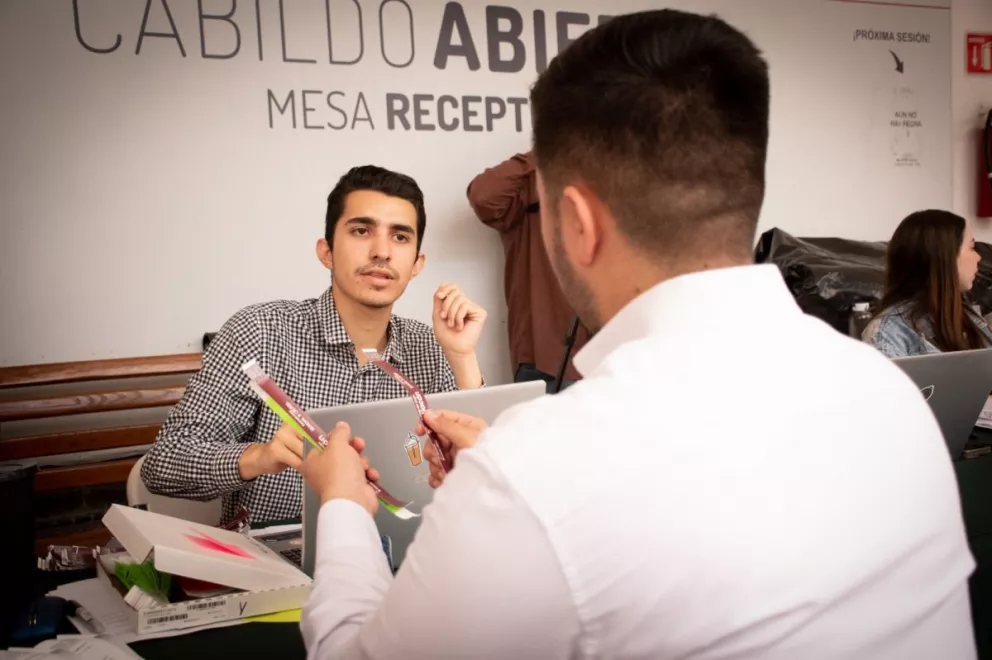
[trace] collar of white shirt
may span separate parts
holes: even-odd
[[[575,356],[573,362],[579,372],[586,378],[623,344],[661,332],[675,334],[686,332],[698,334],[706,329],[714,329],[731,337],[745,320],[760,313],[762,318],[795,316],[801,314],[776,265],[749,265],[709,270],[683,275],[661,282],[635,298],[618,312]]]

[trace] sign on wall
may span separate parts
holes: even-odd
[[[479,351],[488,377],[495,383],[509,378],[500,238],[473,216],[464,194],[471,177],[530,146],[529,86],[559,51],[614,14],[664,6],[720,15],[749,34],[767,56],[772,76],[772,131],[761,230],[777,226],[798,234],[884,239],[908,211],[951,203],[949,0],[912,8],[822,0],[614,0],[509,0],[497,3],[430,0],[118,0],[7,0],[0,4],[0,58],[5,63],[4,120],[0,125],[0,192],[5,218],[0,225],[0,337],[0,365],[179,352],[198,349],[200,339],[244,305],[274,299],[315,297],[328,285],[327,275],[314,256],[314,242],[322,235],[325,198],[339,176],[356,164],[375,163],[415,176],[427,195],[426,267],[398,303],[395,312],[427,321],[435,287],[452,280],[491,312]]]
[[[966,48],[967,70],[969,74],[992,74],[992,34],[986,34],[968,33],[966,37]]]

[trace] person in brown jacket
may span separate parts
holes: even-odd
[[[535,170],[532,152],[518,154],[476,176],[467,187],[468,200],[478,218],[486,225],[498,231],[503,242],[505,257],[504,287],[508,311],[509,346],[515,381],[544,380],[551,392],[565,350],[564,341],[575,315],[564,300],[545,250],[541,233]],[[580,325],[572,352],[573,356],[588,339],[588,331]],[[579,379],[579,375],[569,360],[563,381],[563,387]]]

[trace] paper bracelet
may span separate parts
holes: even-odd
[[[439,439],[436,433],[425,420],[424,416],[428,409],[426,399],[421,389],[387,361],[381,358],[375,349],[363,349],[363,352],[372,363],[390,375],[403,386],[412,398],[420,420],[425,428],[436,453],[440,457],[442,470],[445,474],[453,468],[452,461],[449,453],[443,450]]]
[[[317,450],[321,452],[328,442],[328,434],[320,428],[304,410],[297,404],[264,372],[254,358],[242,366],[242,370],[249,378],[251,388],[269,408]],[[399,518],[405,520],[420,516],[407,508],[409,504],[398,500],[375,482],[367,481],[373,489],[381,505]]]

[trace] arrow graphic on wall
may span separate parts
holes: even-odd
[[[891,53],[895,61],[896,71],[900,73],[904,73],[904,63],[892,50],[888,51]]]

